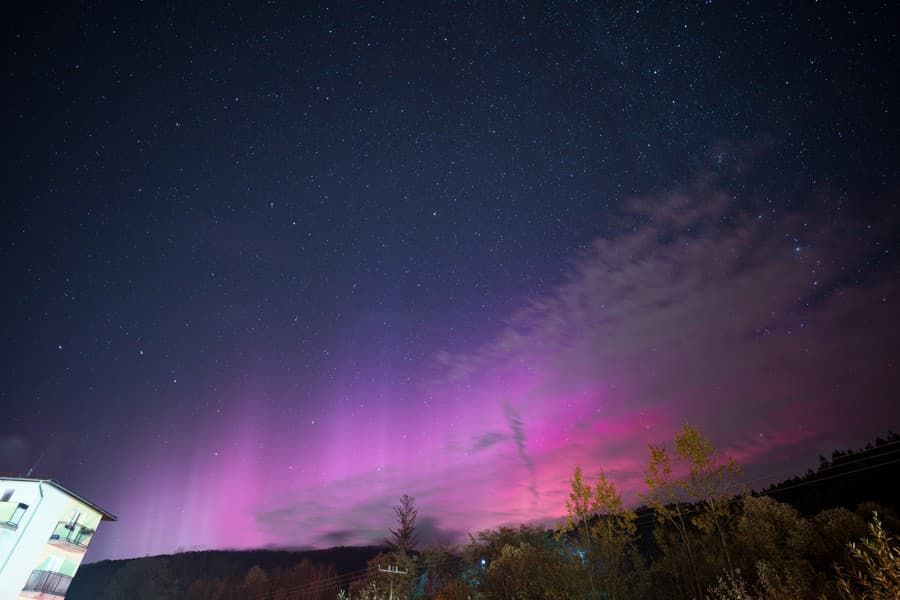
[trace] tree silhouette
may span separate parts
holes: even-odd
[[[389,529],[391,536],[387,541],[391,549],[405,554],[414,549],[418,542],[417,536],[415,528],[418,509],[415,504],[415,498],[405,494],[400,498],[400,504],[393,507],[395,513],[397,517],[397,529]]]

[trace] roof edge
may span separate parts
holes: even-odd
[[[117,521],[118,517],[65,486],[55,479],[47,477],[32,477],[17,475],[10,475],[0,474],[0,480],[21,481],[44,483],[51,485],[66,494],[74,498],[100,513],[102,521]]]

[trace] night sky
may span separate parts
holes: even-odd
[[[18,3],[7,11],[4,42],[0,471],[51,475],[121,517],[101,528],[88,560],[205,548],[346,545],[382,541],[401,493],[417,497],[423,541],[458,540],[462,533],[505,523],[546,522],[563,514],[568,481],[577,462],[592,476],[604,471],[636,503],[648,444],[668,440],[688,420],[742,464],[751,488],[802,473],[835,448],[858,447],[900,424],[900,264],[898,40],[888,3],[820,3],[640,2],[612,8],[589,2],[320,3],[276,2],[184,6],[121,2],[50,7]]]

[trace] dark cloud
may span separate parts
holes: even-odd
[[[507,436],[497,432],[487,432],[473,437],[473,444],[470,450],[472,452],[477,452],[491,447],[503,441]]]
[[[461,530],[449,528],[446,529],[441,527],[438,519],[430,516],[420,516],[417,520],[417,531],[419,542],[419,549],[429,545],[446,545],[458,543],[465,539],[465,532]]]
[[[526,450],[526,438],[525,431],[522,420],[517,410],[507,401],[504,405],[504,413],[508,424],[512,432],[512,436],[515,443],[518,454],[528,471],[529,475],[529,489],[535,501],[538,502],[539,496],[537,485],[535,465],[533,460]]]
[[[463,531],[442,526],[438,518],[426,513],[437,508],[435,499],[445,490],[454,488],[460,482],[456,479],[447,481],[437,474],[422,473],[420,478],[402,478],[393,469],[381,472],[364,473],[343,480],[337,485],[313,486],[294,490],[268,502],[254,513],[254,521],[259,529],[278,546],[294,547],[305,542],[319,548],[339,545],[381,545],[385,543],[389,528],[394,526],[396,517],[392,509],[398,502],[403,489],[416,496],[419,513],[417,526],[421,544],[461,542],[464,537]],[[444,510],[448,514],[453,514],[453,510]]]
[[[358,538],[358,534],[356,531],[346,530],[333,530],[318,535],[316,539],[317,545],[327,547],[348,545],[347,544]]]

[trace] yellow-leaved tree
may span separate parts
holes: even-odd
[[[668,524],[675,529],[686,553],[692,582],[693,595],[703,598],[705,587],[698,571],[697,552],[694,546],[689,525],[704,533],[715,535],[719,539],[729,576],[734,573],[723,522],[730,514],[730,500],[741,491],[735,483],[741,471],[732,458],[721,456],[709,440],[703,437],[698,429],[685,423],[674,441],[674,450],[671,455],[665,446],[650,446],[650,460],[644,478],[649,491],[641,499],[655,511],[660,524]]]
[[[587,571],[591,598],[600,597],[616,600],[626,596],[629,585],[629,574],[633,573],[637,554],[634,548],[636,530],[634,510],[626,509],[612,481],[602,473],[593,486],[584,480],[582,468],[577,465],[571,483],[571,492],[566,503],[567,517],[560,527],[561,532],[573,531],[577,532],[584,550],[584,566]]]
[[[900,597],[900,548],[895,539],[886,533],[876,513],[868,527],[870,536],[863,539],[859,544],[849,543],[850,552],[855,563],[850,570],[837,568],[837,584],[844,598],[858,600],[895,600]]]

